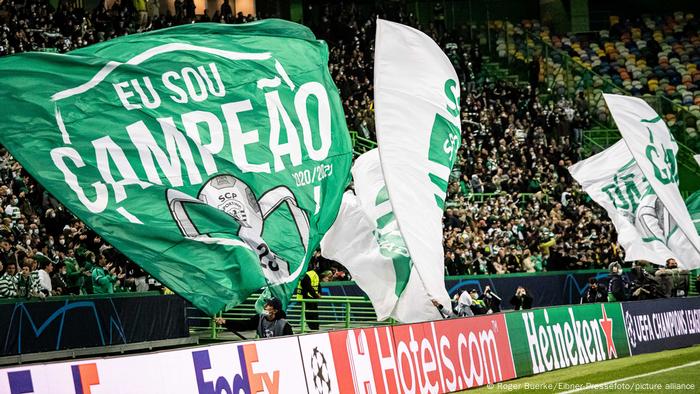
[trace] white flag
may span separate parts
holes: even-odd
[[[414,322],[438,319],[442,317],[434,306],[413,265],[398,227],[396,219],[391,207],[381,170],[378,153],[375,148],[356,159],[352,170],[356,195],[349,191],[345,193],[336,221],[321,241],[321,249],[324,256],[339,262],[347,268],[358,285],[368,296],[375,309],[379,321],[391,317],[402,322]]]
[[[678,256],[679,265],[689,268],[699,267],[700,239],[696,231],[678,187],[679,180],[676,156],[679,147],[661,118],[643,99],[627,96],[605,94],[605,100],[630,152],[658,198],[655,207],[660,229],[657,237],[665,241]],[[675,232],[680,232],[682,236],[674,236]]]
[[[644,214],[655,212],[655,206],[658,201],[656,195],[634,160],[624,141],[620,140],[611,147],[600,153],[577,163],[569,168],[570,173],[596,203],[606,210],[618,233],[618,241],[625,251],[625,261],[647,260],[660,265],[665,265],[666,260],[670,258],[679,259],[658,236],[659,230],[659,222],[655,215]]]
[[[447,306],[451,302],[444,286],[444,252],[442,242],[442,218],[448,180],[461,141],[459,100],[460,86],[456,73],[448,58],[430,37],[418,30],[399,24],[378,19],[377,24],[374,81],[376,124],[381,166],[394,214],[415,268],[430,297]]]
[[[700,256],[667,207],[667,203],[659,192],[668,193],[667,189],[659,187],[657,182],[650,182],[656,175],[647,176],[629,148],[629,139],[623,139],[604,151],[568,168],[572,175],[592,198],[607,211],[618,232],[618,241],[625,251],[625,261],[646,260],[659,265],[665,265],[668,259],[673,258],[684,268],[692,268],[700,266]],[[669,164],[661,174],[676,174],[668,177],[668,183],[673,185],[679,198],[674,150],[668,153],[664,148],[664,159]],[[679,207],[686,211],[687,220],[691,220],[681,198]],[[644,140],[636,139],[637,145],[645,144],[650,134]],[[654,148],[649,148],[650,156],[654,156]]]

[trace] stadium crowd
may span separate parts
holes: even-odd
[[[484,84],[466,95],[463,106],[463,142],[454,172],[456,180],[450,186],[448,199],[450,203],[445,215],[446,270],[449,275],[540,271],[545,270],[604,268],[621,257],[614,230],[605,213],[588,199],[571,177],[566,168],[580,159],[578,135],[588,124],[587,103],[572,103],[563,98],[556,103],[541,104],[530,87],[520,88],[499,82],[492,86]],[[487,193],[483,200],[472,198],[473,193]]]
[[[535,20],[525,20],[516,24],[495,20],[491,25],[497,36],[496,51],[500,58],[507,58],[522,66],[531,66],[540,72],[539,78],[544,81],[546,86],[554,90],[566,90],[571,93],[579,89],[586,89],[586,99],[595,107],[597,119],[603,123],[609,123],[610,119],[602,96],[602,92],[627,94],[643,98],[664,115],[665,121],[677,139],[695,151],[700,148],[700,89],[697,85],[700,81],[700,37],[698,33],[698,19],[691,13],[671,12],[630,17],[609,16],[609,28],[597,32],[569,33],[554,32],[548,27]]]
[[[698,21],[693,14],[680,12],[669,14],[648,15],[637,18],[621,18],[611,15],[609,29],[600,31],[595,34],[555,34],[546,26],[541,25],[538,21],[528,20],[516,25],[501,25],[500,29],[507,29],[509,45],[513,46],[511,52],[517,57],[525,60],[528,54],[536,54],[535,43],[530,37],[533,35],[569,56],[576,62],[593,71],[598,75],[609,78],[612,83],[626,90],[630,95],[656,94],[663,95],[684,105],[700,105],[700,91],[697,84],[700,80],[700,72],[697,68],[700,64],[700,38],[698,34]],[[555,52],[549,55],[553,61],[559,64],[562,60],[561,53]],[[505,49],[505,37],[501,36],[499,43],[501,50]],[[596,79],[593,83],[601,88],[603,82]]]
[[[573,101],[558,96],[545,103],[539,102],[535,85],[515,85],[489,79],[482,70],[479,49],[460,32],[448,32],[439,19],[429,26],[419,26],[412,15],[399,9],[377,10],[380,16],[420,28],[431,36],[445,49],[462,81],[462,113],[463,141],[448,192],[448,206],[444,219],[444,232],[446,275],[499,274],[567,269],[604,268],[622,258],[613,226],[603,211],[592,203],[573,181],[565,167],[579,160],[580,131],[587,127],[591,114],[587,102],[580,97]],[[1,297],[93,293],[148,290],[150,282],[147,275],[72,215],[27,174],[8,152],[0,152],[0,195],[3,212],[0,229]],[[175,14],[162,13],[149,1],[116,1],[108,10],[103,3],[90,12],[63,1],[56,10],[45,0],[27,0],[21,4],[11,0],[1,0],[0,5],[0,55],[51,49],[62,52],[131,33],[197,21],[239,23],[255,20],[253,16],[233,15],[227,2],[210,17],[195,16],[193,0],[177,1]],[[349,128],[373,140],[375,135],[372,97],[374,17],[362,18],[352,4],[337,4],[323,9],[318,23],[311,26],[317,36],[328,41],[330,48],[330,71],[341,93]],[[349,279],[346,271],[335,263],[326,263],[323,269],[334,268],[334,279]]]

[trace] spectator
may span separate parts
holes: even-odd
[[[593,303],[606,302],[608,298],[607,290],[604,285],[598,283],[597,278],[589,278],[589,285],[582,298],[581,303]]]
[[[43,293],[47,296],[53,295],[53,289],[52,285],[51,274],[54,268],[53,262],[45,258],[42,262],[42,267],[38,272],[38,278],[40,290]]]
[[[529,273],[536,272],[536,264],[535,260],[531,255],[530,249],[526,249],[523,253],[522,257],[523,257],[522,263],[523,271]]]
[[[17,296],[28,299],[32,297],[45,298],[46,296],[42,291],[38,280],[38,276],[34,275],[32,271],[32,263],[31,259],[26,259],[22,266],[22,270],[17,280]]]
[[[65,264],[59,264],[57,267],[57,273],[56,271],[51,279],[51,283],[54,295],[67,295],[67,270]]]
[[[216,324],[225,326],[229,330],[235,332],[255,329],[258,338],[266,338],[293,335],[292,326],[286,321],[286,315],[282,309],[281,303],[277,298],[273,298],[266,301],[263,312],[259,315],[254,316],[247,320],[242,321],[228,320],[221,318],[216,318]]]
[[[486,285],[483,293],[480,298],[484,303],[486,307],[486,313],[490,314],[491,313],[496,313],[501,311],[500,306],[502,300],[501,297],[491,290],[490,285]]]
[[[318,274],[315,270],[313,265],[309,265],[309,269],[299,282],[297,289],[297,299],[320,299],[320,279]],[[315,331],[319,329],[319,325],[318,304],[315,302],[307,302],[305,305],[305,314],[306,322],[310,330]]]
[[[474,314],[471,308],[473,301],[470,293],[463,289],[461,289],[457,296],[458,300],[457,301],[456,314],[461,317],[466,317],[473,316]]]
[[[133,4],[135,9],[138,14],[138,21],[139,27],[137,31],[140,32],[146,28],[148,24],[148,9],[147,0],[133,0]]]
[[[9,298],[18,296],[18,282],[19,276],[17,272],[17,266],[15,262],[8,262],[5,267],[5,272],[0,278],[0,298]]]
[[[228,0],[224,0],[223,3],[220,8],[220,17],[227,23],[231,23],[233,16],[233,12]]]
[[[194,1],[195,0],[184,0],[183,6],[184,8],[184,15],[189,21],[193,21],[196,17],[195,12],[196,7]]]
[[[110,294],[114,292],[114,287],[118,280],[124,278],[124,273],[116,274],[116,269],[111,262],[108,263],[104,255],[100,255],[100,259],[98,265],[92,269],[92,278],[93,290],[95,294]]]
[[[531,309],[533,301],[533,299],[528,293],[526,289],[522,286],[518,286],[515,293],[511,298],[509,303],[514,306],[514,310],[520,310]]]
[[[66,293],[74,295],[85,294],[84,284],[86,280],[91,281],[91,271],[80,266],[74,257],[74,253],[73,249],[69,249],[65,254],[61,253],[65,269]]]

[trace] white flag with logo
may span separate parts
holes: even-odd
[[[679,258],[679,265],[689,268],[700,267],[700,238],[696,231],[678,187],[679,180],[677,159],[678,145],[660,116],[643,100],[635,97],[605,94],[605,100],[630,152],[658,198],[655,204],[655,212],[659,225],[655,236],[668,245]]]
[[[378,19],[377,24],[374,80],[376,125],[380,159],[388,194],[398,226],[415,268],[430,298],[436,299],[444,306],[451,304],[444,286],[444,252],[442,242],[442,218],[449,176],[461,141],[459,109],[460,84],[451,62],[434,41],[422,32],[407,26]]]
[[[624,141],[620,140],[608,149],[576,164],[569,168],[570,173],[594,201],[606,210],[618,233],[618,241],[625,251],[625,261],[646,260],[663,266],[668,258],[680,259],[657,235],[660,229],[655,209],[659,200],[634,160]]]
[[[358,285],[368,296],[375,309],[379,321],[392,317],[401,322],[412,322],[432,320],[441,318],[415,269],[401,234],[389,200],[380,165],[378,152],[375,148],[356,159],[352,169],[356,195],[349,191],[344,194],[340,210],[335,222],[321,241],[322,255],[339,262],[347,268]],[[449,304],[442,304],[449,308]]]

